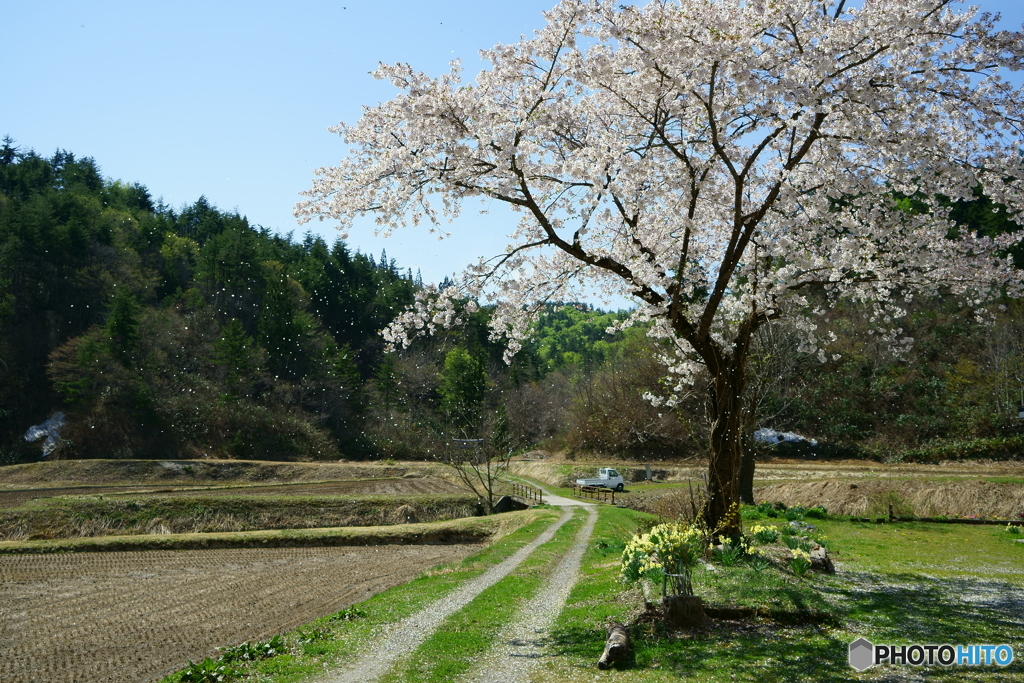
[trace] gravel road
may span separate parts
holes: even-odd
[[[573,546],[562,559],[544,588],[526,605],[518,612],[516,620],[508,625],[498,637],[496,645],[487,653],[464,680],[468,683],[507,683],[511,681],[527,681],[530,672],[543,656],[549,632],[565,603],[569,594],[577,580],[579,568],[597,519],[595,508],[591,505],[587,508],[588,519],[577,535]]]
[[[464,607],[483,591],[509,574],[525,560],[536,548],[550,540],[558,529],[573,516],[573,508],[565,509],[563,516],[535,539],[508,558],[476,578],[467,582],[451,594],[437,601],[393,626],[379,641],[375,647],[346,669],[333,672],[323,679],[323,683],[368,683],[378,680],[396,661],[414,651],[425,639],[431,635],[446,618]]]

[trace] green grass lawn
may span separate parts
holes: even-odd
[[[632,626],[633,650],[628,661],[601,675],[604,681],[755,681],[759,682],[904,680],[983,681],[1024,680],[1024,599],[1024,546],[1001,527],[912,523],[904,524],[865,524],[834,520],[812,521],[833,549],[842,569],[835,577],[810,572],[800,579],[783,566],[756,572],[746,564],[696,571],[695,588],[709,606],[751,607],[769,616],[732,622],[717,622],[713,629],[675,634],[655,621]],[[535,680],[556,681],[592,680],[602,650],[605,624],[610,620],[631,621],[641,609],[643,599],[637,590],[624,592],[616,578],[617,564],[634,512],[603,508],[595,540],[584,559],[585,575],[571,595],[554,634],[553,654]],[[857,674],[847,663],[848,644],[860,636],[879,644],[1010,643],[1018,659],[1008,668],[987,667],[943,669],[885,665]],[[807,623],[800,623],[800,614],[808,615]]]

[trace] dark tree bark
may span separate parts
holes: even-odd
[[[703,338],[688,340],[703,360],[711,377],[709,415],[712,425],[708,477],[708,497],[703,514],[705,525],[716,535],[732,536],[740,533],[738,509],[745,420],[744,391],[746,383],[746,364],[753,334],[766,318],[755,311],[740,325],[735,339],[728,351],[712,339],[709,330]]]
[[[711,531],[725,535],[733,535],[739,532],[738,515],[735,504],[739,499],[739,485],[742,449],[742,399],[743,383],[742,374],[730,370],[724,376],[714,383],[712,401],[712,413],[711,452],[709,460],[708,485],[708,498],[704,512],[705,522]]]

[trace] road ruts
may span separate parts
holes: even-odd
[[[495,645],[481,659],[470,673],[461,680],[465,683],[494,683],[525,682],[543,655],[551,628],[564,606],[570,592],[576,583],[581,562],[596,523],[597,515],[594,507],[587,507],[588,519],[576,536],[575,543],[562,559],[547,583],[537,595],[518,612],[515,619],[499,635]]]
[[[353,664],[341,671],[335,671],[321,679],[322,683],[369,683],[377,680],[390,669],[395,662],[414,651],[425,639],[431,635],[446,618],[463,608],[479,594],[512,572],[538,547],[552,539],[556,531],[572,517],[574,509],[568,508],[560,518],[534,540],[500,563],[474,579],[467,582],[451,594],[431,604],[392,627],[378,644]]]

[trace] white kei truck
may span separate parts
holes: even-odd
[[[585,478],[576,480],[577,485],[581,486],[602,487],[621,492],[624,488],[624,480],[622,476],[618,474],[616,470],[612,468],[600,468],[599,473],[597,478]]]

